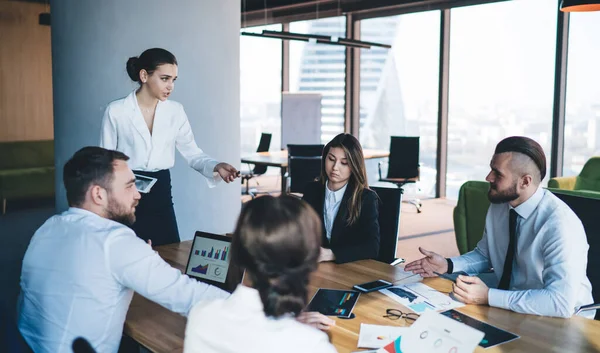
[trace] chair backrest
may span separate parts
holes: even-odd
[[[392,136],[390,144],[389,166],[388,169],[387,178],[414,178],[419,176],[419,154],[420,148],[419,137]]]
[[[577,195],[573,192],[567,193],[559,189],[552,189],[551,191],[571,208],[581,221],[585,230],[589,247],[588,253],[587,276],[591,282],[593,299],[595,303],[600,302],[600,217],[598,217],[598,211],[600,208],[600,198],[585,197]],[[600,320],[600,309],[596,314],[596,320]]]
[[[288,152],[288,157],[308,157],[321,156],[323,151],[324,145],[322,144],[310,145],[306,144],[300,145],[302,144],[287,144]]]
[[[272,137],[272,134],[268,133],[262,133],[261,136],[257,150],[257,152],[265,152],[269,151],[270,146]],[[252,173],[256,175],[264,174],[267,170],[268,166],[262,165],[255,165],[255,166]]]
[[[458,249],[461,255],[474,249],[483,236],[486,216],[490,203],[487,195],[489,188],[489,183],[484,181],[467,181],[461,186],[456,207],[454,208],[453,215],[455,235]]]
[[[380,238],[380,246],[378,260],[382,262],[389,263],[393,262],[396,256],[400,218],[400,212],[403,189],[394,187],[375,187],[371,186],[370,189],[376,192],[380,200],[379,214]]]
[[[81,337],[78,337],[73,341],[72,346],[73,353],[96,353],[96,351],[86,339]]]
[[[583,190],[600,191],[600,156],[596,156],[589,159],[584,166],[580,174],[577,176],[574,188],[574,190]]]
[[[288,173],[290,180],[289,192],[298,193],[304,193],[307,184],[316,180],[320,176],[321,168],[321,155],[317,156],[308,157],[300,156],[293,156],[289,158],[288,165]]]

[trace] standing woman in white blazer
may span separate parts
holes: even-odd
[[[220,179],[228,183],[233,181],[239,173],[233,166],[213,160],[197,146],[187,117],[182,105],[168,99],[173,90],[178,71],[177,61],[174,55],[165,49],[153,48],[145,51],[138,57],[130,57],[126,65],[127,73],[132,80],[141,86],[124,98],[111,102],[106,109],[102,123],[100,147],[117,150],[129,156],[129,167],[137,174],[149,176],[158,180],[149,193],[143,194],[136,211],[136,221],[132,227],[138,236],[146,241],[151,239],[154,246],[178,242],[180,239],[172,202],[170,169],[174,164],[176,147],[191,167],[206,177],[210,188],[215,186]]]

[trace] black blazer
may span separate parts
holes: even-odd
[[[378,221],[379,213],[379,199],[377,195],[374,191],[367,189],[363,190],[361,213],[359,219],[351,226],[347,225],[348,209],[348,203],[350,196],[350,184],[344,194],[337,214],[334,220],[331,233],[331,240],[327,239],[324,223],[324,214],[325,186],[320,182],[314,182],[307,185],[303,196],[303,200],[310,204],[321,218],[323,230],[322,235],[322,246],[325,248],[330,248],[336,257],[335,263],[343,263],[366,259],[377,259],[379,251],[380,241],[380,229]]]

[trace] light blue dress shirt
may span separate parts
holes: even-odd
[[[19,330],[31,348],[37,353],[72,353],[72,341],[79,336],[86,338],[97,352],[117,352],[126,316],[134,291],[151,300],[175,312],[186,315],[199,300],[229,297],[228,293],[188,277],[169,265],[128,227],[80,208],[70,208],[67,212],[49,218],[35,233],[24,257],[21,278],[21,293],[19,301]]]
[[[489,305],[522,313],[560,317],[571,317],[579,306],[593,303],[591,285],[586,275],[588,251],[589,247],[582,223],[569,206],[547,190],[539,188],[530,198],[514,209],[518,213],[517,221],[516,244],[509,290],[489,289]],[[463,271],[474,275],[493,268],[497,280],[495,288],[501,278],[509,242],[509,211],[511,207],[507,202],[500,204],[491,204],[487,214],[483,238],[474,250],[459,257],[452,258],[454,272]],[[583,312],[582,316],[593,317],[594,311]]]

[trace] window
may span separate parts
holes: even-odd
[[[545,0],[529,0],[525,1],[513,1],[452,9],[451,23],[448,150],[447,197],[456,199],[461,184],[469,180],[483,180],[489,172],[489,164],[496,144],[505,137],[515,135],[527,136],[539,142],[544,149],[548,162],[550,158],[555,58],[557,3]]]
[[[571,13],[568,52],[565,132],[563,176],[578,175],[586,161],[592,156],[600,154],[600,43],[597,38],[600,31],[600,12],[590,13]]]
[[[240,91],[241,110],[240,114],[241,155],[246,155],[256,151],[262,133],[273,133],[270,150],[280,150],[281,132],[281,87],[282,65],[282,41],[277,39],[262,38],[258,37],[240,36]],[[280,31],[282,25],[272,25],[259,27],[245,28],[241,31],[255,32],[259,33],[266,29]]]
[[[310,42],[290,41],[290,92],[322,93],[321,139],[322,143],[327,143],[336,135],[344,131],[345,79],[345,46],[319,44]],[[290,24],[290,31],[296,33],[319,34],[337,37],[345,37],[345,17],[334,17],[315,20],[295,22]],[[330,111],[333,106],[335,112]]]
[[[360,64],[360,141],[364,148],[381,149],[388,150],[390,143],[390,136],[420,136],[421,192],[431,196],[435,196],[436,170],[437,126],[439,79],[440,11],[426,12],[365,20],[361,22],[361,40],[391,44],[392,49],[361,49]],[[369,175],[370,181],[377,180],[377,175]],[[376,172],[377,168],[367,168]]]

